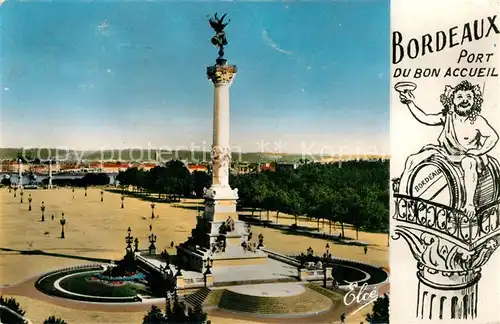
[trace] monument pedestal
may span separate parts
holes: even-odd
[[[249,231],[246,223],[239,220],[236,210],[237,190],[226,187],[214,186],[205,191],[205,208],[203,217],[198,217],[197,225],[188,241],[178,246],[178,255],[182,255],[182,262],[192,270],[203,272],[206,271],[207,260],[210,260],[212,267],[256,265],[267,263],[267,254],[253,246],[248,241]]]

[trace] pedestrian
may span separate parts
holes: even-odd
[[[367,255],[368,248],[365,244],[364,249],[364,254]]]
[[[170,246],[172,249],[174,247],[174,243],[175,242],[171,241]]]
[[[346,317],[345,313],[342,313],[340,317],[341,323],[344,324],[345,324]]]

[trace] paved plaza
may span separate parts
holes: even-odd
[[[306,290],[304,286],[298,283],[281,283],[279,284],[263,284],[249,285],[237,286],[228,288],[228,290],[241,294],[254,296],[265,297],[286,297],[298,295],[304,293]]]
[[[276,280],[296,277],[298,274],[297,268],[281,262],[269,258],[265,264],[256,265],[240,266],[215,267],[211,269],[214,283],[234,282],[238,281],[267,280]],[[190,279],[203,278],[203,274],[195,271],[182,270],[182,273],[185,279]],[[166,267],[166,262],[157,259],[149,258],[145,254],[144,256],[148,263],[152,264],[158,269]],[[169,265],[174,274],[177,271],[175,265]]]

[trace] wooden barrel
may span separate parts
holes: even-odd
[[[414,170],[409,178],[409,185],[406,194],[415,197],[441,204],[454,208],[460,209],[464,207],[466,190],[463,177],[463,171],[460,165],[449,162],[445,157],[436,154],[419,164]],[[475,196],[475,204],[478,209],[495,201],[500,198],[500,164],[495,158],[489,157],[489,163],[479,176]]]

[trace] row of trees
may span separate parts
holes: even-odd
[[[170,300],[170,298],[166,298],[166,305],[164,313],[157,305],[153,305],[143,319],[143,324],[209,324],[212,322],[208,319],[208,315],[203,310],[202,306],[199,304],[193,309],[186,309],[186,306],[183,302],[179,301],[177,294],[174,294],[173,303]]]
[[[357,229],[373,231],[388,231],[389,183],[389,166],[388,161],[377,162],[369,161],[353,161],[340,164],[320,164],[316,163],[306,164],[295,170],[276,172],[266,172],[242,175],[232,178],[232,186],[239,189],[240,205],[252,208],[252,210],[263,209],[267,212],[267,220],[270,216],[269,212],[274,212],[277,220],[281,212],[295,216],[295,225],[299,216],[306,216],[317,221],[319,226],[319,221],[340,222],[343,228],[344,223],[351,224]]]
[[[280,212],[295,216],[296,223],[299,216],[306,216],[317,221],[326,221],[330,223],[350,224],[357,229],[384,232],[388,230],[389,182],[389,164],[387,159],[380,161],[353,161],[331,164],[307,163],[294,170],[290,170],[257,172],[230,176],[230,183],[233,188],[239,188],[239,208],[249,208],[254,212],[259,209],[267,212],[267,219],[270,220],[270,212],[278,221]],[[194,195],[201,197],[204,189],[210,186],[211,176],[205,172],[194,171],[192,175],[181,161],[170,161],[164,166],[159,166],[148,171],[132,168],[118,174],[117,179],[123,186],[131,186],[137,191],[147,193],[154,192],[174,199]]]

